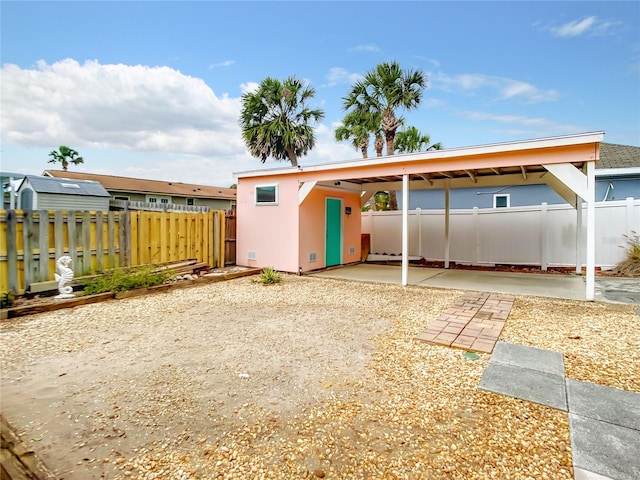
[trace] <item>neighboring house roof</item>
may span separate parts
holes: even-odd
[[[625,168],[636,167],[640,167],[640,147],[608,143],[604,142],[600,144],[600,159],[597,165],[597,169]]]
[[[197,197],[232,200],[236,199],[236,189],[211,186],[143,179],[128,177],[95,174],[80,172],[72,172],[60,170],[47,170],[43,173],[52,177],[72,179],[83,179],[96,181],[103,185],[107,190],[122,192],[143,193],[168,195],[190,197]]]
[[[21,188],[27,180],[35,192],[40,193],[62,194],[71,195],[79,195],[99,197],[110,197],[110,195],[104,187],[100,183],[95,181],[59,179],[51,177],[26,175],[22,181],[19,188]]]

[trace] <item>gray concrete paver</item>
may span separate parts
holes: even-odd
[[[565,384],[562,376],[506,364],[490,361],[486,368],[479,385],[480,389],[502,394],[524,400],[566,411],[567,409]]]
[[[640,431],[640,394],[586,382],[582,382],[571,379],[566,380],[569,411],[574,414]],[[637,448],[640,450],[640,443]]]
[[[573,462],[575,467],[617,480],[636,480],[640,478],[640,455],[638,455],[640,443],[640,431],[570,413],[569,417]]]
[[[512,344],[504,342],[498,342],[491,357],[491,362],[497,362],[556,375],[561,377],[564,376],[564,362],[563,355],[558,352],[526,346]]]

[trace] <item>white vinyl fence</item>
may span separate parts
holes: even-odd
[[[576,235],[577,213],[570,205],[548,205],[544,203],[538,206],[489,209],[462,209],[450,211],[450,262],[481,265],[486,264],[536,265],[544,269],[550,266],[576,266]],[[640,234],[640,199],[628,198],[624,201],[596,202],[596,266],[606,269],[612,268],[623,258],[627,244],[625,236]],[[443,261],[445,257],[445,210],[415,210],[409,211],[409,255],[421,257],[429,261]],[[386,212],[362,212],[362,232],[371,235],[371,254],[400,255],[402,250],[402,211]],[[580,252],[581,264],[585,263],[586,227],[586,205],[583,203],[583,218],[581,231]]]

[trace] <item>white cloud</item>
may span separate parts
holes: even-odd
[[[219,68],[223,67],[227,67],[232,65],[235,64],[235,61],[231,60],[226,60],[221,62],[209,65],[209,69]]]
[[[552,35],[559,37],[577,37],[585,35],[594,36],[600,36],[612,34],[617,27],[622,25],[622,22],[618,21],[602,20],[595,16],[590,16],[582,19],[568,22],[558,26],[552,26],[548,28]]]
[[[349,48],[349,51],[358,52],[380,52],[380,48],[377,45],[373,44],[363,44],[361,45],[360,45]]]
[[[567,124],[561,124],[548,119],[543,118],[509,114],[498,114],[475,111],[463,111],[458,114],[468,120],[482,122],[489,127],[491,123],[503,124],[507,124],[510,128],[490,128],[494,133],[498,133],[510,135],[519,135],[524,138],[529,137],[543,137],[582,132],[589,129],[582,126]]]
[[[242,94],[248,93],[255,92],[259,89],[259,83],[255,82],[248,82],[246,83],[241,83],[240,87]]]
[[[552,27],[550,30],[555,36],[562,37],[572,37],[579,36],[583,34],[593,27],[597,19],[594,15],[580,20],[575,20],[556,27]]]
[[[103,65],[94,60],[81,64],[69,58],[49,65],[41,60],[33,69],[25,69],[9,64],[2,67],[3,94],[2,99],[2,135],[5,143],[34,147],[47,147],[63,144],[73,145],[76,149],[86,146],[126,150],[205,155],[225,155],[244,151],[237,119],[240,112],[240,99],[225,95],[219,96],[201,79],[188,76],[168,67],[158,67],[118,65]]]
[[[59,145],[68,145],[78,150],[85,159],[85,163],[73,168],[79,171],[211,185],[227,186],[234,182],[233,172],[287,166],[286,162],[275,162],[270,159],[265,165],[250,156],[243,141],[238,120],[241,107],[241,97],[219,96],[201,79],[188,76],[168,67],[105,65],[92,61],[81,64],[71,58],[51,64],[40,62],[31,69],[8,64],[2,67],[2,94],[1,126],[3,146],[3,169],[38,174],[51,166],[47,164],[47,152]],[[334,141],[332,128],[321,124],[317,128],[317,143],[311,153],[300,161],[306,164],[338,160],[353,157],[353,152]],[[254,91],[259,86],[254,81],[241,84],[242,92]]]
[[[363,77],[360,73],[352,73],[345,69],[340,67],[332,67],[327,74],[326,77],[329,83],[324,86],[333,86],[339,84],[352,84],[362,79]]]
[[[481,89],[491,89],[495,90],[494,100],[501,100],[520,99],[529,103],[533,103],[551,101],[557,100],[560,96],[558,90],[542,90],[535,86],[529,83],[504,77],[493,76],[481,74],[470,74],[448,75],[440,72],[430,75],[432,88],[454,93],[474,94]]]
[[[509,80],[511,81],[505,81],[505,85],[500,90],[502,99],[508,99],[516,97],[525,98],[532,103],[544,101],[551,101],[555,100],[559,97],[559,93],[555,90],[547,90],[543,91],[528,83],[519,81]]]

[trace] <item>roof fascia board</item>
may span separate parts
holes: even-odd
[[[463,147],[401,155],[397,155],[319,164],[315,165],[273,169],[255,170],[233,173],[238,178],[243,178],[278,175],[289,175],[298,172],[318,172],[330,170],[338,170],[350,168],[358,168],[383,164],[388,165],[401,164],[418,160],[443,159],[465,156],[473,156],[531,150],[544,148],[568,146],[601,142],[604,137],[604,131],[557,137],[545,138],[468,147]]]
[[[621,168],[597,169],[595,171],[595,176],[598,177],[620,176],[635,175],[640,175],[640,167],[619,167]]]

